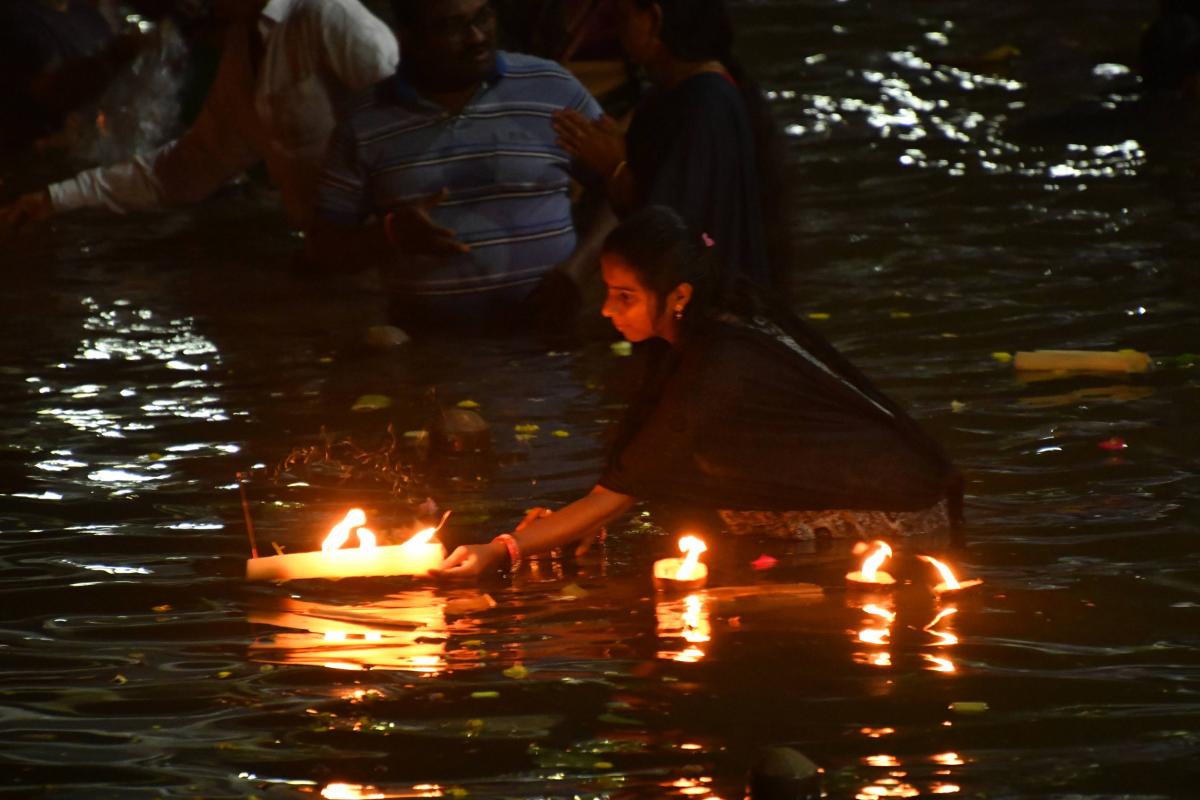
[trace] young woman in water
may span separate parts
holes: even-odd
[[[618,0],[620,40],[630,61],[643,68],[653,87],[635,110],[625,136],[607,116],[594,122],[572,111],[556,112],[554,125],[564,148],[587,163],[597,175],[605,176],[609,198],[619,217],[652,203],[674,207],[693,228],[711,233],[723,265],[765,287],[780,282],[768,266],[792,264],[785,252],[787,227],[780,224],[783,172],[779,167],[778,138],[763,95],[733,57],[734,28],[724,0]]]
[[[960,480],[939,446],[833,348],[793,314],[766,301],[751,288],[722,288],[715,251],[708,236],[693,233],[673,210],[652,205],[628,217],[606,238],[600,263],[607,290],[603,313],[628,340],[650,350],[646,378],[620,425],[602,477],[589,494],[554,513],[531,514],[517,530],[484,544],[458,547],[438,570],[445,576],[473,576],[579,540],[645,500],[686,508],[716,510],[726,530],[802,538],[901,535],[947,531],[957,523],[961,502]]]

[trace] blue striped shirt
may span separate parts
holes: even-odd
[[[544,274],[572,254],[577,240],[571,217],[570,179],[577,175],[575,162],[557,143],[550,119],[553,112],[568,107],[594,119],[602,113],[597,103],[573,75],[556,63],[523,54],[498,52],[495,71],[457,116],[418,95],[399,73],[374,87],[368,99],[353,109],[335,133],[319,189],[316,214],[334,224],[357,225],[396,206],[447,190],[448,198],[429,213],[436,223],[451,228],[472,252],[448,257],[404,256],[387,272],[391,287],[406,297],[447,315],[470,317],[509,309],[527,297]]]

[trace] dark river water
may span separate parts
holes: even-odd
[[[966,546],[902,542],[889,566],[900,588],[878,597],[846,591],[843,575],[860,562],[845,543],[822,548],[769,540],[712,541],[710,588],[686,597],[654,594],[650,562],[672,552],[678,532],[650,509],[611,529],[602,549],[579,562],[539,561],[510,581],[467,587],[400,578],[248,585],[242,578],[249,551],[236,478],[243,471],[260,549],[309,550],[350,504],[362,505],[378,528],[405,527],[426,495],[453,512],[446,536],[484,538],[511,527],[526,507],[572,500],[597,478],[606,426],[617,414],[622,359],[604,338],[550,345],[537,339],[428,341],[383,354],[352,344],[380,308],[370,288],[296,274],[289,262],[296,245],[264,198],[237,190],[194,212],[124,219],[79,215],[0,247],[6,289],[0,297],[0,796],[64,798],[738,798],[760,748],[786,743],[820,764],[828,798],[1192,798],[1200,796],[1200,373],[1185,356],[1199,351],[1197,118],[1186,104],[1140,103],[1132,55],[1154,2],[766,1],[739,4],[743,52],[787,130],[797,262],[794,305],[942,440],[967,475]],[[436,408],[471,400],[493,428],[492,454],[425,464],[408,445]],[[1146,350],[1158,364],[1146,375],[1019,375],[1001,354],[1042,348]],[[920,552],[937,553],[982,586],[938,599]],[[389,425],[415,467],[388,471],[368,459],[386,446]],[[304,464],[271,481],[289,452],[317,461],[328,449],[353,475]],[[5,165],[10,190],[37,177],[26,164]],[[391,399],[386,409],[351,410],[370,394]]]

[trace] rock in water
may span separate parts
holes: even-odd
[[[747,800],[818,800],[821,796],[821,770],[815,763],[793,748],[781,746],[773,746],[763,750],[748,775]]]

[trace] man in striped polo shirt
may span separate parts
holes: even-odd
[[[558,144],[551,123],[553,111],[572,108],[592,119],[602,114],[597,102],[568,71],[551,61],[496,49],[496,16],[488,0],[392,0],[404,59],[396,74],[375,86],[341,123],[331,145],[318,197],[316,220],[308,238],[313,256],[333,268],[354,269],[380,263],[388,287],[395,292],[398,324],[415,328],[442,327],[473,328],[518,325],[531,319],[539,300],[555,302],[550,286],[566,287],[566,276],[578,278],[591,248],[579,247],[572,216],[571,181],[594,182]],[[593,231],[587,238],[598,242],[604,231]]]

